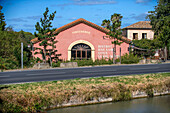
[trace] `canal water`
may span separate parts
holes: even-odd
[[[136,99],[128,101],[124,101],[118,102],[107,103],[91,105],[82,106],[72,107],[56,109],[48,111],[46,112],[49,113],[170,113],[170,95],[166,95],[168,96],[161,96],[150,98],[146,98]]]

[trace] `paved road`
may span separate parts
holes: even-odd
[[[66,79],[83,78],[91,77],[110,76],[124,75],[137,74],[153,73],[164,72],[170,72],[170,63],[166,64],[156,64],[138,65],[130,65],[112,66],[107,66],[89,67],[72,68],[62,69],[55,69],[37,70],[22,71],[4,72],[0,72],[0,84],[20,83],[27,82],[45,81],[60,80]]]

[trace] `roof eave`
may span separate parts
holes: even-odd
[[[56,34],[61,32],[76,25],[82,23],[86,24],[92,27],[101,31],[105,33],[108,33],[109,31],[107,29],[103,28],[102,27],[95,24],[84,19],[80,18],[80,19],[74,21],[59,28],[54,31],[54,34]]]
[[[152,28],[122,28],[127,30],[129,29],[133,29],[144,30],[142,29],[146,30],[144,29],[148,30],[152,30]]]

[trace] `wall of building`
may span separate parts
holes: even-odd
[[[133,33],[138,33],[138,40],[141,40],[142,38],[142,33],[147,33],[147,39],[148,39],[152,40],[154,37],[154,32],[151,30],[140,30],[128,29],[127,32],[127,38],[131,40],[133,40]]]
[[[97,59],[106,58],[113,58],[113,47],[112,40],[108,39],[102,39],[104,38],[102,37],[107,35],[103,32],[94,28],[83,23],[79,23],[81,24],[76,25],[61,32],[56,36],[56,40],[58,41],[56,44],[56,49],[58,50],[58,54],[61,54],[60,59],[66,60],[70,60],[71,57],[70,56],[71,51],[70,47],[78,42],[84,43],[95,48],[91,51],[95,54],[92,55],[93,59],[92,57],[93,60]],[[121,46],[122,55],[129,52],[128,51],[129,44],[125,43],[120,44],[122,45],[120,46],[117,45],[116,48],[116,54],[118,57],[120,52],[119,51]],[[36,47],[40,46],[39,45],[39,43],[37,43],[33,45]],[[40,53],[38,56],[38,54],[34,56],[36,57],[40,57],[41,59],[41,57]]]

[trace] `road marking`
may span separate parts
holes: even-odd
[[[159,69],[161,67],[149,67],[145,68],[147,67],[143,68],[139,68],[138,67],[134,68],[130,68],[129,70],[138,70],[142,69],[140,70],[147,69]]]
[[[109,72],[118,71],[116,70],[99,70],[95,71],[82,71],[85,72]]]
[[[1,77],[11,77],[8,75],[2,75],[4,76],[0,76]]]
[[[110,77],[115,77],[119,76],[123,76],[125,75],[111,75],[107,76],[97,76],[85,77],[79,79],[85,79],[96,78],[107,77],[105,78]],[[129,75],[127,75],[124,76],[128,76]]]
[[[27,76],[38,75],[45,75],[56,74],[56,75],[59,74],[63,74],[67,72],[57,72],[55,73],[44,73],[32,74],[27,74]]]

